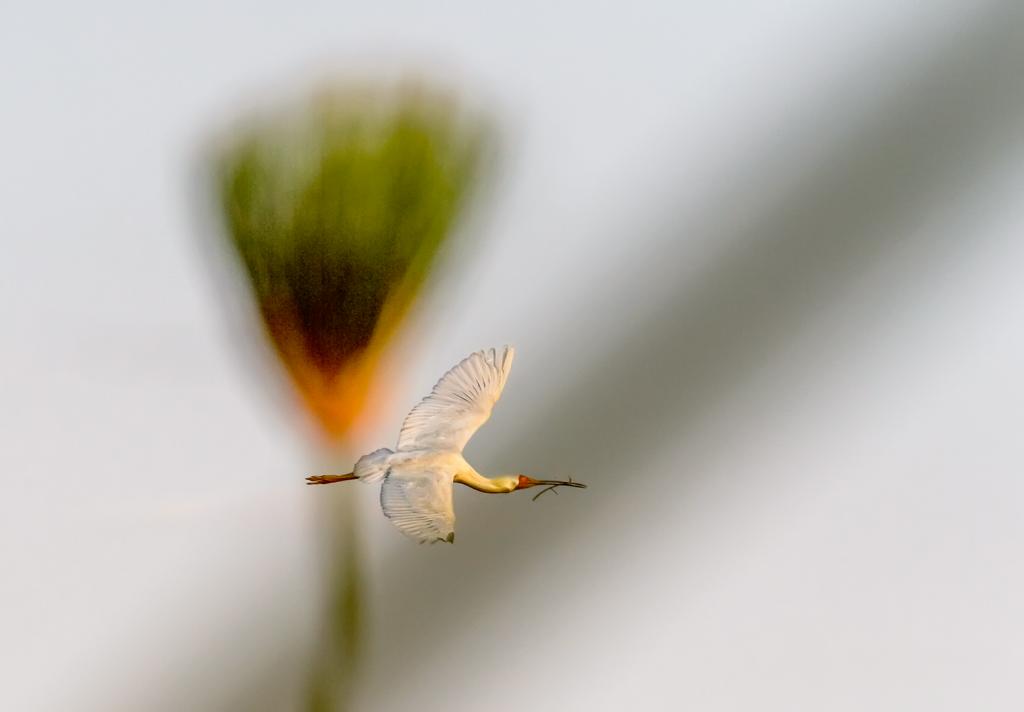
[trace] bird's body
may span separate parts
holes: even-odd
[[[386,516],[406,535],[421,542],[454,541],[454,519],[451,487],[457,482],[486,493],[506,493],[539,485],[584,487],[577,482],[537,480],[521,475],[484,477],[463,458],[462,450],[475,431],[487,420],[505,385],[515,351],[507,345],[499,355],[494,349],[473,353],[445,374],[430,394],[411,411],[403,424],[396,450],[380,449],[359,459],[352,473],[345,475],[323,475],[306,478],[311,485],[358,479],[369,484],[381,483],[381,506]]]

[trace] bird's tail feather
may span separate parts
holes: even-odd
[[[354,474],[357,478],[366,483],[371,484],[377,483],[385,477],[389,468],[389,457],[393,454],[392,450],[385,448],[381,448],[360,458],[356,463],[354,469]]]

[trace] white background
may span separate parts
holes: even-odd
[[[428,548],[410,545],[380,516],[372,490],[357,492],[371,570],[367,649],[355,709],[1019,710],[1024,703],[1022,420],[1024,165],[1023,24],[1013,3],[722,3],[189,3],[55,3],[3,9],[0,24],[0,366],[0,656],[3,709],[294,709],[319,592],[312,491],[299,486],[312,458],[277,375],[246,358],[232,325],[231,268],[207,249],[195,182],[205,140],[245,107],[310,87],[325,76],[426,69],[496,115],[504,148],[486,203],[393,353],[394,396],[361,449],[390,444],[404,411],[456,360],[481,346],[516,344],[517,364],[499,409],[467,451],[480,471],[576,476],[592,487],[530,501],[457,492],[458,544]]]

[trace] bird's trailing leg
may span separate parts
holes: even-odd
[[[333,474],[321,475],[315,475],[307,477],[306,480],[307,485],[320,485],[353,480],[357,479],[354,473],[346,473],[348,474],[337,475]]]

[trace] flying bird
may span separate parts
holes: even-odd
[[[307,484],[316,485],[355,480],[370,484],[381,483],[380,500],[384,514],[407,536],[420,542],[454,541],[454,516],[452,492],[455,482],[485,493],[506,493],[538,486],[546,486],[537,496],[559,486],[586,488],[584,484],[575,481],[539,480],[520,474],[484,477],[463,458],[462,451],[469,439],[488,419],[505,386],[514,356],[514,349],[507,345],[499,355],[494,349],[475,352],[447,372],[434,387],[431,393],[412,409],[402,425],[396,449],[382,448],[360,458],[351,473],[340,475],[318,475],[307,477]]]

